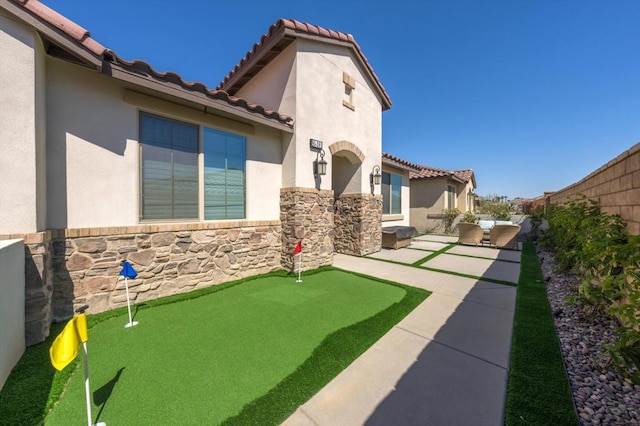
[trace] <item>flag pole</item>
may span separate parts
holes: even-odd
[[[128,309],[129,323],[125,325],[125,329],[136,325],[139,323],[136,321],[132,321],[132,318],[130,304],[130,300],[128,286],[128,279],[125,275],[125,283],[126,293],[127,303]]]
[[[137,325],[138,323],[137,321],[133,321],[131,312],[129,291],[128,286],[128,277],[134,278],[137,276],[137,272],[133,268],[129,262],[125,261],[122,264],[122,269],[120,275],[124,277],[125,281],[125,285],[127,304],[128,310],[129,322],[123,327],[128,328]]]
[[[91,400],[90,395],[89,373],[88,358],[87,343],[83,341],[84,359],[85,381],[86,404],[87,412],[88,426],[92,426]]]
[[[106,424],[102,422],[97,423],[94,425],[92,421],[91,402],[91,396],[89,377],[89,370],[88,353],[86,336],[82,343],[84,356],[85,385],[86,402],[87,416],[88,426],[106,426]],[[79,312],[80,316],[85,315],[85,311],[88,307],[88,305],[84,305],[83,307],[77,309],[76,312]],[[85,329],[86,327],[86,320],[85,322]],[[85,332],[86,335],[86,329]]]
[[[302,282],[301,277],[301,273],[302,263],[301,261],[302,257],[302,253],[301,251],[298,255],[299,257],[298,278],[297,283],[301,283]]]

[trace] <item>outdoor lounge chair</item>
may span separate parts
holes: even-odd
[[[500,248],[504,247],[508,247],[516,249],[519,249],[517,238],[518,234],[520,230],[520,226],[513,224],[496,224],[490,231],[490,245]]]
[[[477,224],[473,223],[458,223],[458,232],[459,238],[457,244],[472,244],[476,245],[476,246],[482,242],[483,235],[483,231],[481,227]]]

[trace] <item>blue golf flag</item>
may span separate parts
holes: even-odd
[[[129,262],[125,261],[124,263],[123,261],[123,267],[119,274],[120,275],[126,278],[135,278],[137,275],[137,273]]]

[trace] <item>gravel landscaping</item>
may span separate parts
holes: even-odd
[[[634,385],[632,381],[617,374],[612,367],[604,371],[597,366],[599,358],[604,352],[603,345],[613,341],[617,326],[616,321],[608,317],[586,318],[579,306],[566,304],[567,297],[576,295],[579,282],[576,276],[558,274],[553,271],[553,254],[543,251],[538,251],[538,255],[546,282],[547,292],[554,318],[555,327],[558,335],[576,409],[582,425],[640,425],[640,385]]]

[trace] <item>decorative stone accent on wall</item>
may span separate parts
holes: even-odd
[[[293,258],[292,253],[298,242],[302,241],[303,247],[303,255],[302,266],[303,270],[315,269],[321,266],[333,264],[334,236],[333,191],[293,187],[280,189],[280,217],[282,225],[282,265],[287,270],[293,270]],[[295,267],[297,271],[297,258]]]
[[[50,326],[52,319],[53,275],[51,271],[51,259],[52,245],[50,232],[41,232],[24,237],[25,247],[25,341],[27,346],[43,341],[49,334]]]
[[[63,321],[73,316],[74,308],[86,303],[90,306],[88,313],[93,314],[127,305],[124,282],[120,275],[122,261],[129,260],[139,275],[128,282],[132,302],[139,303],[161,297],[193,290],[249,276],[281,269],[281,241],[282,229],[279,221],[210,223],[148,225],[125,227],[54,230],[36,234],[4,236],[0,238],[23,238],[25,242],[26,270],[26,306],[27,346],[43,341],[48,335],[52,321]]]
[[[370,254],[381,250],[382,228],[382,199],[381,195],[361,194],[344,194],[336,201],[335,216],[335,252],[359,256]]]

